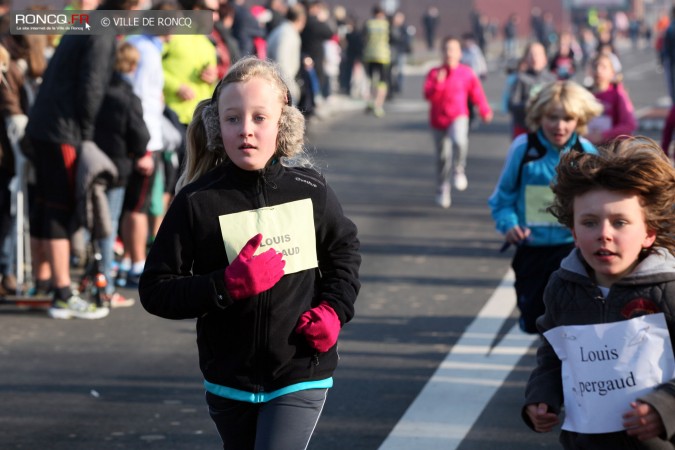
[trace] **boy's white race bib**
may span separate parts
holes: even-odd
[[[255,254],[259,254],[272,248],[278,252],[283,253],[283,258],[286,262],[283,273],[288,274],[317,267],[318,263],[312,202],[310,198],[279,205],[219,216],[221,231],[228,259],[233,261],[247,242],[258,233],[262,234],[262,242]]]
[[[675,377],[675,362],[669,334],[663,313],[647,315],[624,321],[604,324],[556,327],[544,333],[562,363],[562,378],[564,395],[565,419],[562,428],[569,431],[591,434],[615,432],[623,430],[622,415],[630,410],[630,403],[656,386]]]

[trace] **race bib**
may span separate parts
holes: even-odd
[[[283,273],[288,274],[310,269],[317,268],[318,264],[312,202],[310,198],[289,203],[231,214],[219,216],[220,227],[228,259],[233,261],[250,238],[259,233],[263,236],[262,242],[255,254],[259,254],[272,248],[283,254],[283,258],[286,262]]]
[[[555,217],[546,211],[546,208],[551,205],[554,199],[554,194],[549,186],[533,185],[526,185],[525,190],[525,219],[528,226],[560,226]]]
[[[615,432],[623,430],[622,415],[630,409],[630,403],[656,386],[675,377],[675,363],[669,334],[663,313],[642,316],[629,320],[605,324],[557,327],[544,333],[562,363],[562,379],[564,395],[565,419],[562,428],[569,431],[591,434]]]
[[[588,133],[598,132],[602,133],[612,128],[612,120],[610,116],[605,115],[601,115],[594,118],[588,123]]]

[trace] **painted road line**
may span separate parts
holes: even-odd
[[[498,332],[515,307],[514,274],[510,269],[491,297],[413,402],[378,450],[409,450],[415,448],[430,450],[454,450],[459,446],[497,390],[501,387],[507,377],[536,340],[537,336],[524,335],[515,325],[495,348],[491,348]]]

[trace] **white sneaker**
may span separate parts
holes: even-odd
[[[468,181],[463,171],[464,170],[459,170],[455,172],[454,177],[454,184],[455,188],[459,191],[464,191],[467,189],[468,185]]]
[[[92,304],[92,307],[88,308],[86,311],[74,313],[73,315],[75,318],[91,320],[95,320],[104,318],[108,316],[111,310],[107,307],[98,307]]]
[[[444,183],[439,189],[438,195],[437,193],[436,198],[436,203],[440,206],[445,209],[450,208],[451,204],[450,185],[448,183]]]
[[[71,319],[73,316],[72,312],[67,302],[59,300],[60,301],[54,301],[52,305],[48,310],[48,314],[51,318],[56,319]]]
[[[72,295],[67,302],[68,308],[71,313],[71,317],[82,319],[93,320],[100,319],[108,316],[110,311],[108,307],[98,307],[94,304],[87,301],[81,298],[77,295]]]

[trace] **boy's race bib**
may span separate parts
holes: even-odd
[[[531,185],[526,185],[525,190],[525,219],[528,227],[535,226],[561,226],[553,215],[546,211],[547,207],[551,205],[555,195],[549,186]]]
[[[663,313],[640,316],[630,320],[605,324],[556,327],[544,333],[562,363],[562,376],[565,411],[565,418],[562,428],[569,431],[591,434],[615,432],[623,430],[622,415],[630,410],[630,403],[660,384],[670,380],[675,376],[675,363],[669,334]]]
[[[261,244],[255,254],[259,254],[272,248],[283,254],[283,258],[286,262],[283,273],[288,274],[314,268],[318,265],[312,202],[310,198],[279,205],[219,216],[219,220],[228,260],[233,261],[247,242],[256,234],[261,233],[263,238]]]

